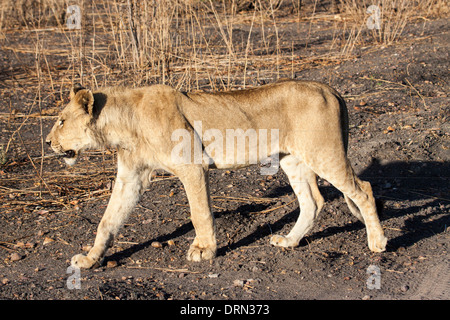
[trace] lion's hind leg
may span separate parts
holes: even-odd
[[[362,215],[359,209],[356,205],[348,196],[344,194],[344,197],[347,204],[351,212],[357,219],[363,223],[365,223]]]
[[[384,252],[387,241],[380,223],[376,208],[375,200],[373,196],[372,189],[370,183],[359,179],[356,175],[347,158],[343,155],[334,154],[333,157],[322,157],[328,161],[317,162],[322,164],[316,166],[314,169],[321,177],[325,179],[344,194],[347,203],[352,213],[361,221],[365,224],[367,232],[369,250],[376,252]]]
[[[290,155],[280,159],[280,165],[288,177],[290,183],[298,199],[300,208],[300,215],[292,230],[286,236],[276,235],[272,236],[270,243],[275,246],[288,247],[293,247],[298,246],[299,242],[312,227],[315,220],[322,208],[324,203],[324,200],[319,191],[317,184],[317,176],[313,171],[297,158],[291,155]]]

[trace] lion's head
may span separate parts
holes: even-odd
[[[92,118],[94,99],[93,93],[89,90],[82,87],[81,85],[77,84],[72,89],[70,93],[70,101],[60,114],[55,124],[46,138],[46,141],[56,153],[62,157],[69,166],[75,163],[80,152],[96,145],[95,140],[90,129],[90,122]]]

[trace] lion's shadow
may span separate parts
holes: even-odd
[[[381,221],[406,216],[402,229],[407,231],[396,237],[389,239],[387,250],[395,251],[398,247],[408,247],[422,240],[445,231],[447,226],[450,226],[450,217],[448,213],[437,219],[428,219],[434,214],[446,209],[450,203],[449,183],[450,167],[448,162],[423,161],[397,162],[390,162],[384,165],[375,160],[365,170],[358,175],[364,180],[371,182],[374,194],[377,199]],[[219,256],[243,246],[249,245],[260,239],[265,238],[281,230],[285,224],[291,223],[297,219],[299,212],[298,207],[287,213],[275,222],[258,226],[253,232],[230,244],[219,247],[218,252]],[[162,242],[185,235],[193,230],[193,225],[189,222],[184,224],[171,233],[166,234],[113,254],[108,259],[126,258],[137,252],[150,246],[152,242],[156,240]],[[324,238],[339,233],[358,230],[365,228],[363,224],[356,220],[343,226],[333,226],[321,231],[315,232],[307,237],[310,242],[319,238]],[[254,206],[245,204],[234,210],[222,211],[216,214],[217,224],[220,229],[220,218],[239,212],[250,221],[251,214],[270,208],[271,204],[261,204]],[[321,191],[326,201],[332,200],[343,196],[335,188],[331,187],[321,187]],[[287,185],[269,191],[265,196],[276,198],[292,193],[291,187]],[[430,200],[426,204],[429,214],[413,215],[424,209],[423,204],[421,200]],[[384,200],[392,200],[400,206],[384,206]],[[412,205],[402,208],[402,202],[409,201]],[[299,245],[305,245],[304,239]],[[422,204],[414,205],[415,201]],[[285,175],[281,171],[278,175]]]

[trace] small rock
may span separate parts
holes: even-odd
[[[36,243],[30,242],[26,242],[24,248],[26,249],[30,249],[34,248],[35,244]]]
[[[11,254],[10,259],[12,261],[18,261],[22,259],[22,256],[15,252]]]
[[[401,291],[404,292],[408,291],[409,290],[409,286],[405,285],[401,287]]]
[[[112,268],[117,267],[118,264],[117,261],[113,260],[108,260],[110,261],[107,261],[106,267],[108,268]]]
[[[176,243],[172,240],[168,240],[167,243],[169,246],[174,246],[175,244]]]
[[[390,126],[389,125],[387,129],[382,132],[385,134],[390,133],[395,131],[396,130],[392,127]]]
[[[217,273],[213,274],[209,274],[208,277],[211,278],[218,278],[219,276],[219,274]]]
[[[23,242],[17,242],[14,247],[17,248],[24,248],[25,247],[25,243]]]
[[[370,300],[371,298],[371,296],[370,295],[366,295],[361,299],[364,300]]]
[[[45,237],[44,242],[43,240],[43,245],[46,245],[50,243],[54,242],[54,240],[48,237]]]
[[[397,253],[402,253],[402,254],[406,252],[406,249],[404,247],[400,247],[397,249]]]
[[[151,218],[145,220],[144,221],[143,219],[142,224],[148,224],[153,222],[153,219]]]
[[[233,285],[237,287],[243,287],[244,285],[244,281],[242,280],[237,280],[239,279],[233,281]]]
[[[152,247],[157,248],[162,248],[162,244],[161,243],[157,241],[153,241],[151,244]]]

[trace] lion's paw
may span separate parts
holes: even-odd
[[[374,252],[381,252],[385,251],[386,246],[387,242],[387,238],[382,234],[378,234],[373,236],[372,235],[368,237],[368,245],[370,250]]]
[[[293,240],[290,238],[286,236],[278,235],[273,235],[270,240],[270,244],[271,244],[275,246],[288,248],[286,247],[294,247],[298,246],[298,242]]]
[[[95,260],[89,257],[82,254],[78,254],[74,256],[73,256],[71,260],[71,265],[75,267],[87,269],[92,268],[96,268],[100,266],[101,265],[101,261]]]
[[[209,260],[213,259],[216,255],[216,248],[214,247],[210,247],[202,248],[196,245],[192,244],[188,252],[187,256],[187,260],[192,261],[199,262],[203,260]]]

